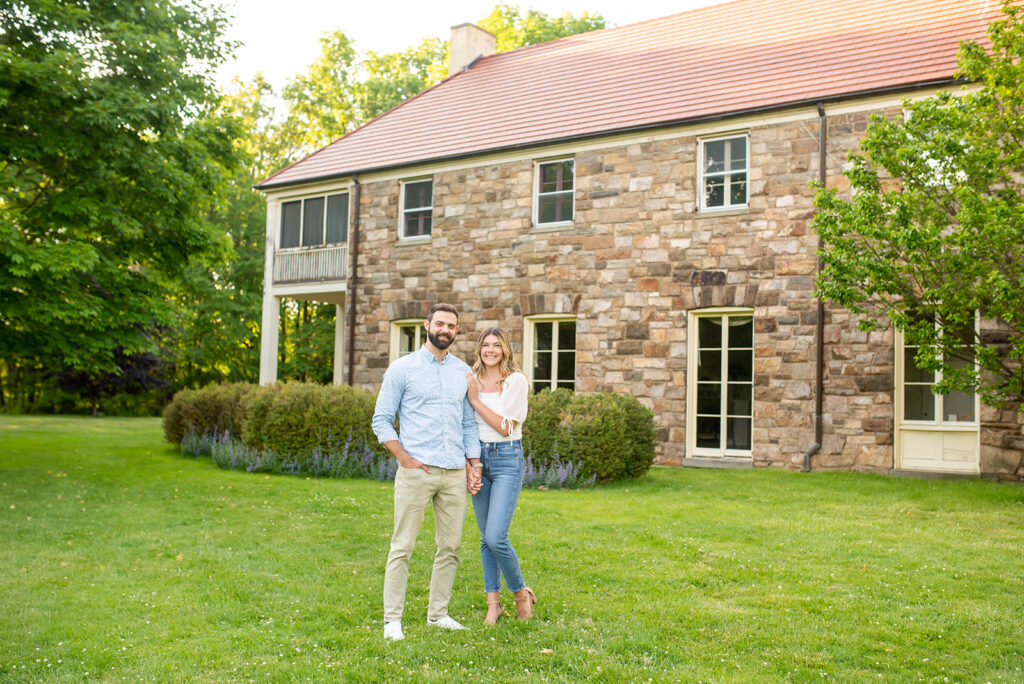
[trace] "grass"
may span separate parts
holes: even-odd
[[[537,621],[521,624],[507,617],[491,629],[480,626],[485,607],[471,512],[450,612],[472,629],[440,633],[424,625],[433,525],[428,514],[412,565],[405,620],[406,641],[384,644],[381,635],[381,582],[391,525],[391,484],[362,480],[319,480],[222,471],[206,460],[186,459],[165,443],[155,420],[0,416],[0,680],[53,682],[90,680],[221,681],[536,681],[931,681],[1024,681],[1024,487],[973,480],[912,480],[859,474],[655,469],[641,481],[580,491],[524,491],[512,531],[527,579],[540,598]]]

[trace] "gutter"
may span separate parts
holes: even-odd
[[[824,382],[824,318],[825,312],[823,300],[819,294],[817,298],[815,338],[816,355],[815,384],[815,442],[804,454],[803,472],[809,472],[811,468],[811,457],[821,448],[823,439],[823,404]],[[826,167],[827,121],[825,111],[824,102],[817,102],[817,108],[819,119],[819,181],[824,189],[827,180]],[[817,260],[817,277],[821,276],[821,261],[819,256]],[[820,252],[822,244],[819,232],[817,240],[817,251]]]
[[[351,266],[349,276],[349,282],[346,295],[346,306],[349,316],[347,336],[348,354],[348,368],[347,377],[349,386],[354,386],[354,351],[356,315],[356,289],[358,281],[357,274],[359,235],[359,213],[361,194],[361,187],[357,175],[353,173],[352,180],[355,186],[353,194],[353,219],[349,237]]]
[[[282,182],[273,182],[273,176],[254,186],[256,190],[265,192],[270,190],[319,182],[324,182],[350,176],[375,172],[381,172],[433,163],[450,162],[491,154],[495,154],[606,137],[615,135],[651,131],[683,125],[692,125],[723,121],[737,117],[768,113],[807,106],[889,94],[970,83],[968,79],[942,79],[934,81],[886,87],[836,95],[831,97],[793,101],[766,107],[758,107],[702,117],[674,120],[564,137],[530,142],[490,149],[480,149],[453,155],[405,161],[401,163],[347,170]]]

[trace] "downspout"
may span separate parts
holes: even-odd
[[[349,315],[349,319],[347,337],[348,365],[347,379],[350,386],[354,386],[354,351],[356,316],[356,295],[359,235],[359,213],[361,194],[361,187],[357,175],[353,174],[352,179],[355,186],[353,196],[353,219],[349,238],[351,266],[349,277],[349,282],[346,295],[346,304]]]
[[[816,353],[815,404],[815,442],[804,454],[803,472],[811,471],[811,457],[821,448],[823,439],[823,404],[824,382],[824,318],[825,312],[823,298],[817,296],[815,340]],[[827,177],[826,168],[827,121],[823,102],[818,102],[817,107],[819,118],[819,180],[821,187],[825,188]],[[821,274],[821,260],[818,256],[816,273],[819,278]],[[822,246],[820,232],[817,241],[817,250],[819,253]]]

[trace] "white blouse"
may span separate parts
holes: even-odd
[[[479,392],[478,396],[483,404],[502,417],[502,428],[507,429],[509,421],[513,421],[517,424],[508,437],[493,429],[483,418],[480,414],[476,412],[476,418],[478,426],[479,438],[482,442],[498,442],[521,439],[522,433],[522,423],[527,416],[528,408],[529,384],[525,376],[519,372],[514,372],[504,380],[502,392]]]

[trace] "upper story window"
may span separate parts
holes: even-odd
[[[347,193],[336,194],[283,202],[281,206],[281,221],[279,241],[279,248],[308,247],[347,242],[349,198]]]
[[[571,224],[574,218],[574,160],[556,160],[536,163],[536,189],[534,222],[536,226],[546,227]]]
[[[547,315],[527,318],[525,347],[526,351],[525,365],[530,371],[529,375],[534,393],[549,388],[553,390],[559,388],[575,389],[576,347],[576,320],[574,316]]]
[[[426,332],[423,319],[404,319],[391,322],[390,350],[389,359],[392,362],[419,349],[426,340]]]
[[[702,140],[700,162],[701,210],[727,209],[746,206],[748,202],[748,135],[741,135],[732,137]]]
[[[401,215],[400,238],[404,239],[424,237],[430,237],[432,228],[432,179],[403,182],[401,196]]]

